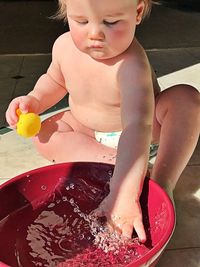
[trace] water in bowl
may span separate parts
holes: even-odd
[[[10,247],[14,249],[16,260],[16,267],[32,267],[36,266],[47,267],[65,267],[69,266],[78,267],[84,266],[91,267],[99,267],[114,266],[116,267],[125,266],[146,254],[151,248],[150,242],[139,244],[137,236],[130,241],[123,241],[117,233],[110,233],[104,224],[90,217],[90,213],[95,207],[90,204],[96,202],[96,208],[99,204],[109,192],[109,187],[106,183],[103,189],[95,184],[89,179],[81,178],[71,181],[69,179],[67,183],[54,193],[51,196],[46,202],[34,204],[34,203],[24,205],[24,207],[11,214],[0,222],[0,235],[1,237],[11,230],[13,238],[9,242]],[[42,189],[45,193],[46,186],[42,184]]]

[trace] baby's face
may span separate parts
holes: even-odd
[[[138,7],[137,0],[73,0],[67,0],[67,13],[68,21],[72,38],[77,48],[83,52],[91,56],[92,58],[100,60],[112,58],[121,54],[129,47],[134,37],[136,25],[138,22]]]

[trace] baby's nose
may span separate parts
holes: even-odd
[[[93,25],[89,30],[89,31],[88,35],[89,39],[94,40],[103,40],[105,37],[104,33],[101,28],[101,27],[97,25]]]

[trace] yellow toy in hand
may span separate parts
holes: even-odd
[[[41,122],[40,118],[37,114],[33,113],[22,113],[18,108],[16,112],[19,118],[17,125],[17,133],[22,136],[25,137],[32,137],[39,133],[41,126]]]

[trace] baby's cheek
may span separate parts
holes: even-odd
[[[113,38],[122,40],[121,41],[121,42],[125,41],[126,42],[131,40],[131,42],[134,37],[135,31],[135,25],[131,23],[127,22],[120,22],[118,26],[117,24],[117,27],[113,28],[112,33],[111,31],[112,37]]]
[[[117,36],[121,37],[121,36],[125,35],[125,33],[123,29],[124,28],[117,28],[117,29],[112,31],[111,34],[113,37],[117,37]]]
[[[116,44],[114,45],[118,47],[123,46],[127,46],[127,45],[129,46],[133,39],[134,35],[132,33],[128,33],[122,30],[115,30],[117,31],[113,31],[111,35],[110,33],[110,39],[109,37],[111,44]]]
[[[84,48],[84,34],[83,32],[78,30],[79,29],[74,29],[74,27],[71,27],[71,31],[70,29],[72,39],[77,48],[81,50]]]
[[[134,29],[128,25],[124,24],[123,24],[120,26],[116,27],[116,29],[113,29],[110,33],[112,39],[120,39],[122,43],[125,40],[132,38],[133,38],[134,34]]]
[[[117,31],[113,31],[111,35],[111,40],[116,39],[120,39],[124,37],[125,35],[125,33],[124,32],[120,30],[115,30]]]

